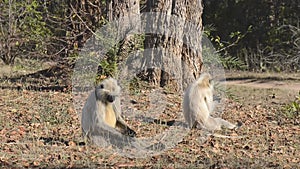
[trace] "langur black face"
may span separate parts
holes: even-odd
[[[109,103],[111,103],[115,101],[116,97],[118,97],[120,93],[120,88],[117,83],[115,79],[109,78],[102,81],[95,89],[96,100],[101,101],[105,103],[111,102]]]
[[[115,96],[111,95],[107,95],[107,101],[109,102],[113,102],[115,100]]]

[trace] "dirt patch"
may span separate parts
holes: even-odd
[[[246,79],[244,80],[230,80],[226,81],[226,84],[229,85],[241,85],[247,87],[247,86],[250,87],[258,88],[269,89],[274,88],[272,89],[290,90],[299,91],[300,89],[300,82],[296,81],[290,81],[292,80],[284,81],[267,80],[261,79]]]
[[[295,97],[299,95],[300,89],[300,74],[270,74],[239,72],[230,72],[226,74],[226,81],[222,82],[227,85],[229,92],[229,96],[232,92],[232,97],[237,100],[244,104],[253,105],[276,106],[278,107],[283,106],[293,101]]]
[[[291,90],[300,91],[300,74],[278,74],[254,73],[238,72],[232,73],[232,72],[226,74],[226,84],[231,85],[239,85],[257,88],[270,89]]]

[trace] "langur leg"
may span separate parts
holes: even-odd
[[[136,132],[130,128],[126,124],[121,122],[122,121],[117,121],[116,126],[117,130],[118,128],[122,134],[127,135],[131,137],[135,137],[136,136]]]
[[[222,126],[223,126],[229,129],[235,129],[239,128],[242,124],[241,122],[238,122],[237,126],[236,124],[233,124],[230,122],[221,118],[215,118],[215,121]]]

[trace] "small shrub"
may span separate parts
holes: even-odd
[[[300,90],[297,97],[296,95],[296,97],[294,101],[293,101],[289,104],[284,107],[284,111],[283,111],[286,117],[290,118],[294,118],[300,115]]]

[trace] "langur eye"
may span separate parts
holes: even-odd
[[[100,89],[103,89],[104,87],[103,83],[102,85],[101,83],[99,86]]]

